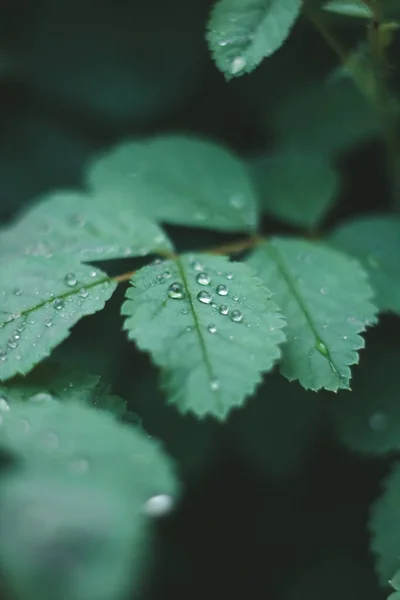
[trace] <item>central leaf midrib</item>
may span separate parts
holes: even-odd
[[[281,274],[293,295],[299,307],[303,313],[310,329],[315,338],[315,343],[317,344],[322,342],[327,350],[327,354],[326,358],[333,373],[342,383],[345,383],[344,379],[332,358],[328,347],[320,336],[309,311],[302,297],[290,272],[286,267],[285,261],[277,248],[271,244],[266,243],[265,246],[267,252],[270,256],[277,266]]]
[[[81,285],[76,289],[67,291],[61,294],[54,296],[49,299],[44,300],[40,302],[33,307],[20,311],[16,311],[9,316],[13,317],[5,321],[0,321],[0,328],[4,327],[18,319],[23,316],[27,316],[36,311],[40,309],[48,304],[53,302],[58,299],[64,299],[71,296],[76,295],[83,289],[91,289],[101,284],[114,281],[111,277],[106,276],[102,279],[92,283],[85,285]]]

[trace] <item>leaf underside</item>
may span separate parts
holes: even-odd
[[[140,211],[159,222],[226,231],[247,231],[255,229],[258,220],[256,195],[247,165],[231,152],[225,148],[206,140],[180,135],[167,135],[144,141],[124,143],[93,163],[87,174],[88,182],[95,195],[99,192],[113,197],[129,199]]]
[[[51,258],[28,256],[15,259],[11,263],[0,265],[0,380],[6,380],[18,374],[26,374],[39,362],[50,355],[51,351],[66,338],[74,324],[83,317],[101,310],[112,294],[116,286],[103,272],[87,265],[79,264],[67,257],[57,256]]]
[[[85,194],[71,193],[58,193],[45,198],[26,213],[13,225],[0,231],[0,263],[20,255],[48,256],[52,254],[62,253],[83,262],[138,256],[143,256],[152,252],[171,250],[172,246],[162,230],[146,216],[139,212],[131,198],[122,200],[106,194],[93,198]]]
[[[300,13],[301,7],[301,0],[218,0],[215,4],[209,19],[207,38],[213,57],[219,69],[229,78],[253,71],[263,59],[273,54],[284,43]]]
[[[318,390],[322,388],[332,391],[349,388],[351,374],[349,366],[358,362],[358,350],[364,347],[364,340],[359,334],[376,321],[376,308],[371,302],[372,292],[365,273],[356,261],[321,244],[298,239],[276,239],[262,245],[253,252],[248,261],[259,277],[273,289],[275,299],[287,320],[286,343],[282,349],[281,373],[290,380],[298,380],[305,389]]]
[[[284,341],[283,329],[285,322],[271,298],[270,293],[253,275],[252,270],[242,263],[231,263],[227,258],[205,255],[183,255],[176,260],[144,267],[132,278],[133,286],[127,290],[127,299],[122,308],[122,313],[126,318],[125,325],[129,338],[135,341],[141,349],[149,351],[155,363],[163,368],[163,382],[168,395],[168,402],[175,404],[182,413],[193,412],[200,418],[208,414],[223,420],[231,409],[242,404],[246,396],[252,393],[260,380],[262,373],[270,370],[280,355],[279,345]],[[169,291],[172,284],[177,285],[182,294],[181,298],[170,298]],[[200,301],[199,296],[205,295],[205,302]]]

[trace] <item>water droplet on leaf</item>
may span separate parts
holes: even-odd
[[[329,355],[328,350],[325,344],[321,340],[317,340],[316,344],[315,346],[318,351],[321,354],[326,357]]]
[[[53,320],[51,319],[47,319],[45,322],[45,326],[49,328],[50,327],[53,325]]]
[[[208,274],[204,272],[202,272],[197,275],[196,280],[200,285],[209,285],[211,280]]]
[[[54,400],[53,396],[50,394],[46,392],[40,392],[35,394],[30,397],[30,401],[36,403],[44,403],[53,402]]]
[[[62,310],[65,306],[64,300],[60,299],[55,299],[53,305],[56,310]]]
[[[225,275],[226,279],[231,280],[233,279],[233,275],[232,273],[228,273]]]
[[[210,382],[210,387],[212,391],[216,391],[220,389],[220,383],[218,379],[216,378],[212,378]]]
[[[64,280],[67,286],[72,287],[74,287],[77,283],[77,279],[74,273],[69,273],[65,276]]]
[[[209,332],[209,333],[213,334],[217,332],[217,328],[216,328],[215,324],[209,324],[207,328]]]
[[[148,515],[154,517],[160,517],[165,515],[170,512],[173,506],[173,500],[171,496],[166,494],[161,494],[152,497],[146,502],[145,506],[145,510]]]
[[[202,291],[198,293],[197,297],[199,301],[205,304],[210,304],[212,301],[212,296],[210,292],[206,291]]]
[[[217,294],[221,296],[226,296],[228,293],[228,288],[224,285],[220,284],[222,285],[218,285],[216,289]]]
[[[169,286],[168,291],[168,296],[173,299],[181,299],[185,296],[185,292],[182,284],[178,282],[174,282]]]
[[[243,317],[242,313],[238,310],[233,310],[230,315],[231,320],[235,322],[240,322],[242,321]]]
[[[20,296],[22,294],[22,290],[18,288],[16,289],[15,289],[13,293],[14,293],[15,296]]]
[[[239,73],[244,70],[247,64],[247,62],[245,58],[241,56],[236,56],[238,57],[235,57],[231,64],[230,69],[231,75],[235,75]]]
[[[221,305],[219,308],[219,310],[220,314],[225,315],[227,315],[229,311],[228,306],[224,305]]]

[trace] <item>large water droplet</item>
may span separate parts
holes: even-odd
[[[237,322],[241,322],[243,318],[243,317],[242,313],[238,310],[234,310],[230,313],[230,317],[232,321]]]
[[[212,301],[212,295],[210,292],[206,291],[202,291],[198,293],[197,297],[199,301],[205,304],[210,304]]]
[[[64,280],[67,286],[72,287],[74,287],[77,283],[77,279],[74,273],[69,273],[65,276]]]
[[[216,378],[214,378],[210,380],[210,387],[212,391],[216,391],[220,389],[220,383],[218,379]]]
[[[219,308],[219,310],[220,314],[225,315],[227,315],[229,311],[228,306],[224,305],[221,305]]]
[[[65,306],[64,300],[59,298],[54,300],[53,305],[56,310],[62,310]]]
[[[169,286],[168,291],[168,296],[173,299],[181,299],[185,296],[185,292],[182,284],[178,282],[174,282]]]
[[[209,333],[213,334],[217,332],[217,328],[216,328],[215,324],[209,324],[207,328],[209,332]]]
[[[10,407],[5,397],[0,397],[0,411],[3,412],[8,412],[10,409]]]
[[[369,423],[370,427],[373,431],[380,432],[387,430],[388,426],[388,420],[387,416],[383,413],[378,412],[374,414],[369,418]]]
[[[236,56],[231,63],[230,67],[230,71],[232,75],[236,75],[242,71],[246,68],[247,62],[245,58],[241,56]]]
[[[211,280],[208,274],[204,272],[202,272],[197,275],[196,280],[200,285],[209,285]]]
[[[160,517],[165,515],[170,512],[173,506],[173,500],[171,496],[166,494],[160,494],[152,497],[146,502],[145,507],[145,511],[149,516],[156,517]]]
[[[221,296],[226,296],[228,293],[228,288],[224,285],[220,284],[222,285],[218,285],[216,289],[217,294]]]
[[[38,392],[30,397],[30,401],[36,403],[44,403],[53,402],[54,400],[53,396],[50,393],[46,392]]]
[[[326,357],[330,356],[327,348],[325,344],[321,340],[317,340],[315,347],[319,353]]]

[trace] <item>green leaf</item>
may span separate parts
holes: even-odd
[[[389,475],[384,482],[382,495],[374,504],[371,509],[369,528],[371,535],[371,550],[376,556],[375,563],[375,567],[382,586],[387,587],[388,583],[394,576],[399,568],[400,542],[400,529],[399,525],[400,521],[400,465],[396,464]]]
[[[168,402],[175,404],[182,413],[192,412],[199,417],[209,414],[222,420],[233,407],[241,405],[246,397],[253,392],[263,372],[269,371],[280,355],[279,344],[284,341],[283,329],[285,322],[274,302],[270,298],[271,294],[253,275],[252,270],[242,263],[230,263],[227,258],[205,255],[184,256],[173,261],[144,267],[132,278],[132,285],[127,292],[127,299],[122,308],[122,314],[127,317],[124,325],[130,339],[135,340],[139,347],[150,352],[155,363],[164,369],[164,385],[169,395]]]
[[[41,363],[25,377],[18,376],[10,380],[4,385],[0,385],[0,404],[8,404],[10,395],[14,401],[26,402],[30,401],[40,403],[52,401],[64,401],[74,400],[109,412],[117,417],[123,417],[126,413],[126,403],[120,398],[110,393],[109,386],[102,382],[100,376],[81,371],[77,369],[65,369],[54,363]]]
[[[364,347],[364,340],[359,334],[376,321],[376,308],[371,302],[372,292],[365,273],[356,261],[321,244],[294,238],[282,239],[277,238],[268,243],[263,243],[249,258],[248,263],[262,280],[272,287],[276,301],[287,319],[287,342],[282,350],[283,358],[280,371],[290,380],[299,380],[305,389],[318,390],[322,388],[333,391],[343,388],[348,390],[351,374],[349,366],[358,362],[358,350]]]
[[[58,193],[45,198],[37,204],[13,225],[0,231],[0,261],[8,262],[9,258],[21,255],[39,255],[48,256],[54,253],[62,253],[85,262],[144,255],[161,250],[165,252],[171,249],[171,244],[160,228],[146,216],[140,213],[130,199],[123,199],[105,194],[95,198],[76,193]]]
[[[380,133],[380,123],[376,113],[356,86],[353,80],[347,77],[324,79],[312,85],[308,84],[299,88],[298,93],[293,93],[288,96],[287,101],[280,104],[274,116],[273,123],[281,144],[287,147],[291,146],[300,153],[306,152],[330,156],[347,151],[368,140]]]
[[[361,0],[331,0],[323,6],[324,10],[342,15],[348,17],[362,18],[371,20],[373,16],[371,9]]]
[[[0,380],[6,380],[18,374],[26,374],[38,363],[49,355],[52,349],[68,337],[71,328],[81,318],[101,310],[106,302],[111,296],[116,286],[103,272],[90,266],[79,264],[70,258],[58,255],[51,258],[30,256],[18,258],[7,264],[0,265],[0,293],[1,297],[0,316]]]
[[[290,383],[278,373],[274,372],[268,375],[254,397],[249,400],[242,410],[234,412],[230,421],[231,428],[243,452],[270,475],[279,479],[293,476],[302,466],[308,451],[315,440],[317,433],[320,429],[323,422],[323,404],[320,397],[304,390],[295,383]]]
[[[340,226],[331,234],[330,239],[335,246],[353,255],[360,261],[367,272],[375,292],[376,303],[381,311],[392,311],[400,315],[400,218],[395,215],[381,215],[377,214],[352,220]]]
[[[356,372],[352,388],[352,394],[338,397],[332,400],[329,405],[336,433],[342,443],[352,450],[360,453],[374,455],[381,455],[400,450],[400,404],[398,400],[398,391],[400,387],[400,375],[399,371],[400,357],[400,351],[385,339],[381,343],[368,347],[359,367]]]
[[[218,0],[215,4],[209,20],[207,38],[211,52],[218,67],[228,78],[253,71],[263,59],[273,54],[284,43],[299,15],[301,10],[301,0]]]
[[[149,554],[149,517],[156,514],[155,508],[169,508],[177,499],[178,487],[171,464],[156,442],[136,429],[121,425],[108,413],[90,408],[70,398],[62,402],[18,402],[11,389],[10,410],[1,412],[0,447],[25,465],[23,469],[10,470],[2,475],[0,483],[0,500],[2,507],[0,518],[0,558],[8,585],[16,597],[23,599],[35,598],[68,600],[108,598],[123,599],[133,580],[136,588],[144,571],[146,558]]]
[[[282,220],[297,226],[314,227],[318,225],[332,206],[337,196],[339,189],[339,181],[338,174],[329,160],[319,154],[301,153],[290,150],[285,152],[281,150],[281,152],[258,161],[254,165],[253,171],[259,192],[261,204],[265,211]]]
[[[175,224],[227,231],[237,231],[255,229],[257,224],[257,202],[250,175],[245,163],[228,150],[209,141],[180,135],[163,136],[140,142],[130,142],[119,145],[112,151],[93,163],[88,173],[88,180],[95,193],[107,194],[114,198],[125,198],[154,220]]]

